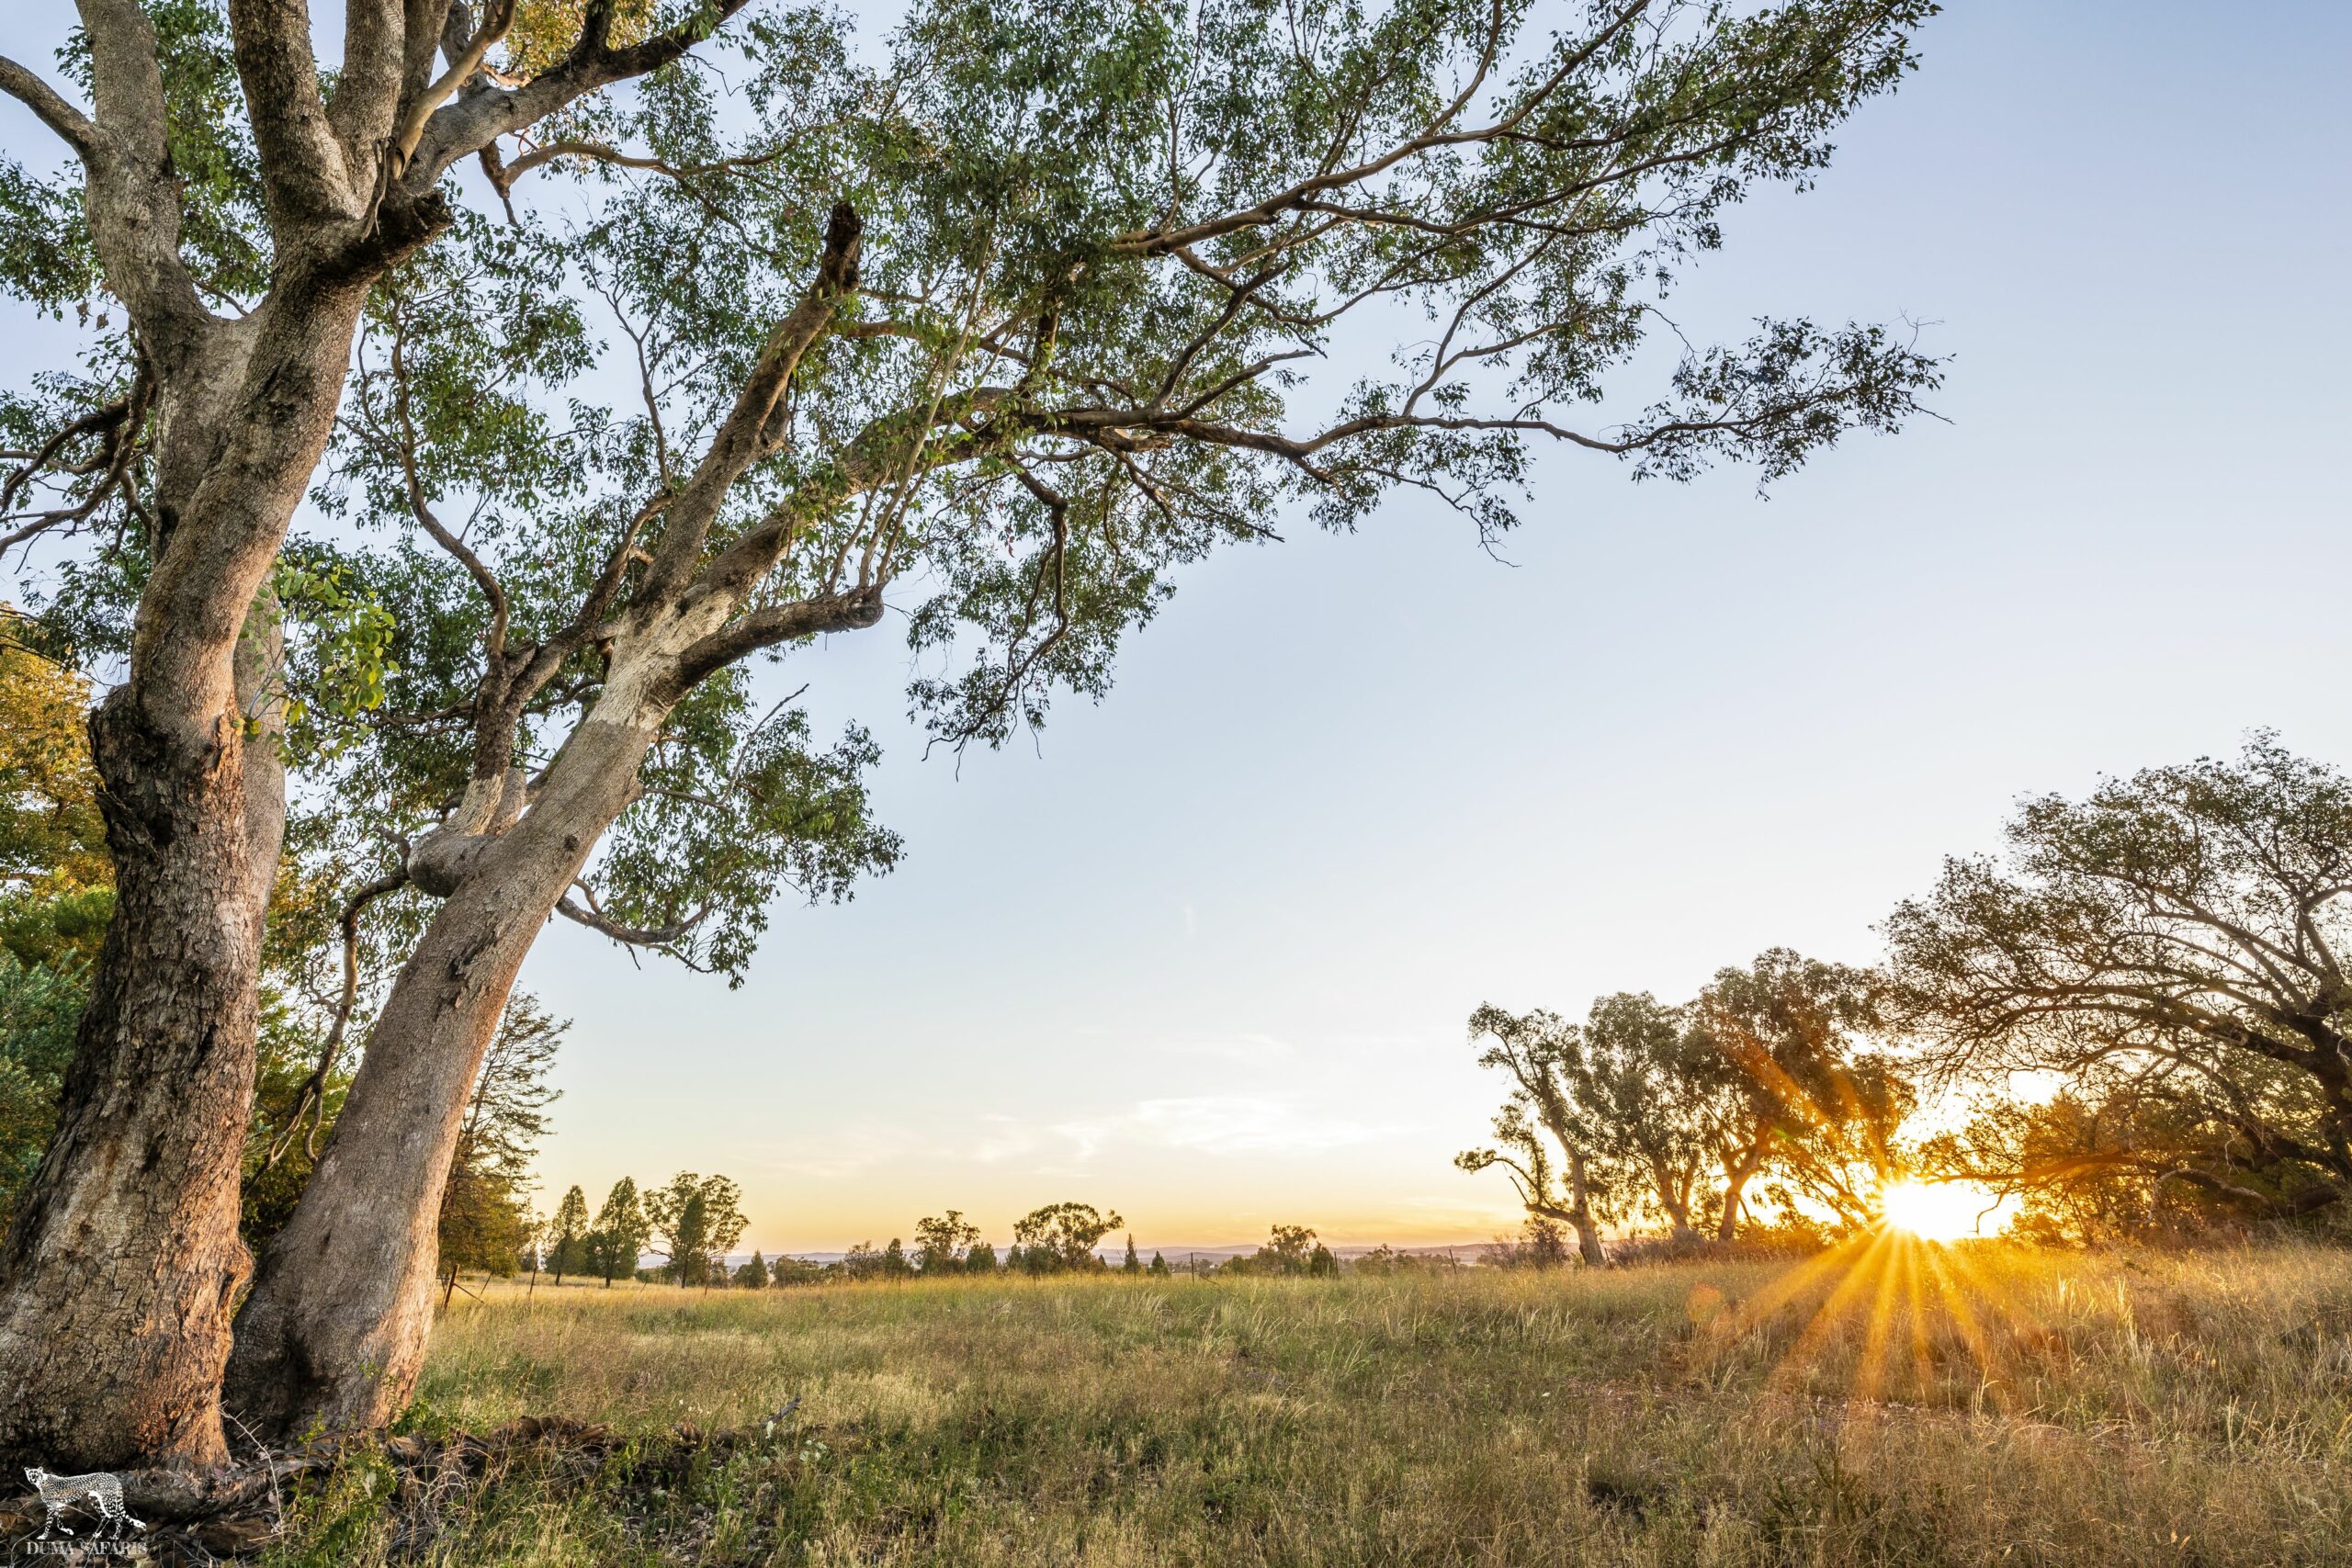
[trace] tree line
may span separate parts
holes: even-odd
[[[1899,1176],[1976,1181],[2018,1202],[2020,1235],[2065,1243],[2286,1225],[2338,1235],[2352,1225],[2352,780],[2256,731],[2233,759],[2205,758],[2104,780],[2080,800],[2050,795],[2024,800],[2007,825],[2004,852],[1948,858],[1937,884],[1883,921],[1884,957],[1868,969],[1823,963],[1776,948],[1676,1006],[1625,992],[1598,999],[1581,1022],[1482,1006],[1469,1022],[1482,1062],[1510,1083],[1491,1145],[1457,1156],[1464,1169],[1506,1171],[1532,1221],[1568,1227],[1585,1261],[1600,1261],[1600,1223],[1639,1218],[1683,1243],[1758,1228],[1849,1228],[1871,1223],[1878,1191]],[[1931,1092],[1965,1108],[1954,1125],[1905,1134],[1912,1111]]]
[[[1069,696],[1095,699],[1188,562],[1265,539],[1286,515],[1346,531],[1400,490],[1453,508],[1481,542],[1506,531],[1539,446],[1610,457],[1670,480],[1727,460],[1780,477],[1854,431],[1899,429],[1943,372],[1903,331],[1767,316],[1740,342],[1685,347],[1645,391],[1660,294],[1750,191],[1818,178],[1840,125],[1906,76],[1931,0],[1813,0],[1733,9],[1668,0],[1594,7],[1405,0],[1306,31],[1262,6],[1198,26],[1181,6],[920,0],[875,49],[843,12],[743,0],[672,6],[348,0],[340,64],[324,68],[305,6],[86,0],[54,68],[0,59],[0,84],[55,140],[0,166],[0,294],[66,322],[71,349],[0,395],[0,549],[24,563],[25,644],[111,682],[87,722],[112,886],[43,1145],[0,1248],[0,1449],[68,1468],[221,1461],[223,1397],[264,1438],[386,1425],[414,1386],[436,1278],[438,1224],[475,1088],[530,950],[554,918],[738,980],[777,897],[837,898],[900,853],[866,798],[873,740],[756,695],[752,671],[888,624],[911,640],[914,710],[949,749],[1001,744]],[[239,1232],[252,1127],[267,1122],[285,1213],[255,1256]],[[1386,345],[1395,306],[1442,323],[1395,356],[1332,350]],[[1629,418],[1585,424],[1604,392]]]
[[[649,1281],[754,1290],[834,1282],[1002,1276],[1055,1277],[1102,1275],[1165,1279],[1176,1272],[1159,1250],[1145,1262],[1129,1235],[1118,1263],[1103,1257],[1100,1243],[1125,1222],[1116,1213],[1069,1201],[1042,1206],[1014,1223],[1012,1242],[1001,1253],[958,1209],[917,1221],[912,1247],[898,1236],[880,1248],[862,1241],[832,1261],[755,1251],[730,1271],[723,1267],[725,1247],[715,1241],[689,1273],[668,1261],[657,1268],[638,1268],[627,1218],[637,1201],[634,1184],[623,1179],[591,1226],[582,1188],[570,1188],[546,1229],[544,1252],[525,1251],[520,1263],[506,1258],[496,1272],[544,1268],[560,1283],[566,1273],[612,1280],[632,1275]],[[1340,1261],[1309,1226],[1277,1224],[1266,1245],[1207,1268],[1194,1262],[1186,1271],[1196,1275],[1337,1277]],[[1362,1262],[1370,1272],[1410,1270],[1419,1260],[1383,1247]]]

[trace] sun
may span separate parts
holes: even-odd
[[[1880,1194],[1880,1213],[1887,1227],[1928,1241],[1948,1242],[1991,1234],[2006,1224],[2006,1201],[1999,1195],[1975,1182],[1927,1182],[1902,1180],[1888,1184]]]

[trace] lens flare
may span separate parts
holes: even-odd
[[[1944,1243],[1995,1233],[2007,1222],[2002,1196],[1971,1181],[1928,1183],[1905,1180],[1889,1184],[1880,1194],[1880,1213],[1887,1227],[1928,1241]]]

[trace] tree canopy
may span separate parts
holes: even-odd
[[[2125,1180],[2152,1207],[2166,1187],[2184,1187],[2244,1215],[2294,1214],[2335,1208],[2352,1184],[2352,992],[2342,964],[2352,937],[2352,781],[2257,732],[2235,759],[2204,759],[2106,780],[2079,801],[2049,795],[2025,801],[2008,825],[2007,854],[1951,859],[1932,893],[1901,905],[1886,925],[1896,1001],[1943,1076],[2000,1089],[2013,1073],[2060,1074],[2067,1094],[2035,1113],[1996,1109],[1948,1149],[1957,1168],[2002,1184]]]
[[[294,846],[358,889],[408,873],[383,914],[433,897],[408,865],[474,780],[548,768],[604,690],[611,620],[688,595],[715,623],[668,671],[670,711],[595,871],[560,912],[737,977],[779,891],[835,897],[899,852],[867,815],[859,779],[876,753],[862,728],[821,743],[792,706],[755,701],[741,660],[871,615],[891,585],[911,588],[912,703],[939,740],[995,743],[1045,718],[1055,691],[1100,696],[1119,643],[1167,598],[1179,569],[1221,543],[1265,540],[1286,506],[1348,528],[1399,487],[1440,498],[1490,539],[1510,527],[1535,442],[1591,447],[1667,478],[1731,457],[1773,478],[1851,427],[1897,427],[1938,367],[1883,330],[1767,319],[1744,344],[1690,352],[1662,390],[1597,427],[1572,422],[1618,389],[1679,270],[1721,243],[1723,213],[1759,184],[1813,179],[1838,121],[1909,70],[1918,0],[1794,4],[1737,17],[1672,1],[1606,7],[1555,34],[1536,7],[1407,0],[1376,13],[1223,5],[1069,7],[929,0],[873,59],[832,15],[782,7],[708,41],[729,77],[679,61],[617,95],[580,98],[534,146],[486,161],[498,205],[454,204],[447,231],[387,275],[369,299],[319,501],[337,524],[288,550],[290,741],[335,804]],[[216,12],[181,0],[163,35],[195,181],[187,243],[214,288],[248,301],[267,275],[266,194]],[[53,640],[90,657],[119,646],[147,547],[140,529],[96,525],[139,494],[135,453],[110,500],[50,531],[86,537],[42,604]],[[496,51],[508,79],[560,65],[579,6],[522,6]],[[95,274],[57,274],[21,241],[14,286],[58,310],[86,294]],[[597,8],[606,47],[670,19],[643,6]],[[1388,370],[1342,350],[1351,331],[1385,335],[1414,322]],[[70,220],[71,187],[21,176],[22,202]],[[86,399],[130,377],[129,344],[103,339],[111,373]]]

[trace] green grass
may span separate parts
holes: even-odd
[[[459,1305],[440,1325],[413,1424],[479,1431],[526,1415],[585,1416],[639,1438],[649,1464],[675,1426],[749,1427],[797,1395],[796,1416],[771,1438],[716,1464],[656,1472],[622,1458],[592,1475],[520,1464],[483,1483],[449,1487],[415,1532],[416,1510],[388,1507],[389,1467],[354,1465],[297,1511],[295,1532],[271,1562],[448,1563],[2252,1564],[2352,1562],[2352,1255],[2309,1249],[2130,1257],[2042,1255],[2001,1247],[1793,1266],[1703,1263],[1588,1273],[1139,1282],[961,1280],[702,1295],[656,1289],[517,1291]],[[410,1521],[405,1559],[394,1554],[396,1515]]]

